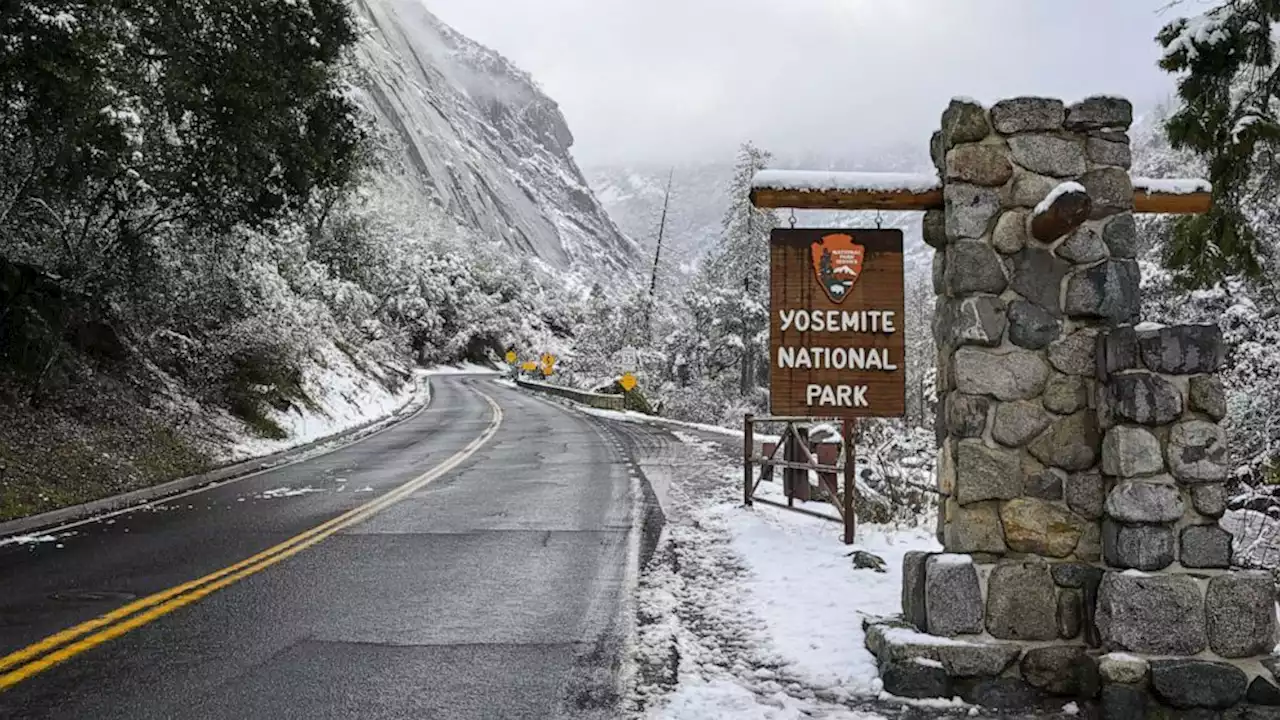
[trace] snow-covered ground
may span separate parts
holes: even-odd
[[[633,411],[617,411],[585,407],[580,407],[583,412],[599,417],[624,421],[645,423],[678,428],[684,428],[701,432],[739,438],[743,437],[743,431],[739,429],[734,429],[713,425],[688,422],[645,414]],[[779,442],[780,436],[772,435],[756,433],[753,437],[759,442]]]
[[[297,407],[285,412],[269,411],[268,416],[288,434],[284,439],[270,439],[253,436],[241,429],[238,439],[220,460],[227,463],[268,455],[297,447],[339,434],[394,414],[413,401],[421,391],[418,379],[403,384],[395,393],[352,362],[350,358],[330,345],[323,353],[323,367],[317,366],[304,375],[303,389],[314,403],[315,408]]]
[[[681,474],[670,485],[672,511],[655,555],[642,577],[638,602],[635,707],[652,720],[697,720],[727,717],[778,720],[818,717],[842,720],[878,719],[883,700],[875,660],[865,646],[861,623],[864,616],[899,613],[901,559],[908,550],[939,550],[931,532],[919,527],[860,526],[854,547],[842,545],[840,524],[762,505],[744,509],[739,498],[741,475],[726,447],[678,431]],[[886,561],[887,572],[854,568],[848,554],[854,550],[870,551]],[[761,494],[781,494],[763,482]],[[930,519],[921,517],[922,527],[933,527]]]
[[[460,374],[475,375],[499,375],[503,372],[492,367],[471,363],[462,363],[462,364],[451,366],[440,366],[424,370],[422,374],[429,375],[456,375]]]

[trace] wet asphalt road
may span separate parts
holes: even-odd
[[[83,527],[56,543],[0,547],[0,657],[141,598],[218,571],[328,521],[431,471],[484,434],[498,415],[483,394],[502,408],[496,435],[459,465],[380,512],[264,569],[0,691],[0,718],[604,718],[618,715],[619,670],[644,509],[652,505],[626,451],[635,434],[480,378],[433,377],[433,401],[424,412],[388,430],[330,454]],[[319,490],[280,498],[262,494],[280,488]]]

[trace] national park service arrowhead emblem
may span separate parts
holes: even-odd
[[[847,297],[862,271],[866,248],[855,243],[852,236],[847,234],[830,234],[822,237],[820,241],[813,243],[811,247],[814,270],[821,285],[832,302],[839,304]]]

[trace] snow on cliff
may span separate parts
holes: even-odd
[[[419,0],[356,0],[355,6],[368,31],[358,50],[361,75],[359,99],[395,140],[405,182],[424,203],[442,207],[461,222],[522,255],[533,256],[553,269],[610,270],[631,266],[640,250],[620,232],[596,200],[568,150],[574,139],[556,103],[542,93],[529,76],[495,52],[460,35],[432,15]]]

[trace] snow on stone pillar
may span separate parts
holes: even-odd
[[[1097,668],[1088,653],[1099,641],[1091,611],[1102,576],[1102,523],[1105,489],[1098,464],[1103,442],[1094,405],[1097,337],[1104,327],[1136,321],[1139,305],[1127,129],[1132,107],[1123,99],[1091,98],[1070,106],[1047,98],[1015,98],[986,108],[971,100],[955,99],[944,113],[931,147],[942,180],[945,209],[926,214],[924,239],[935,248],[934,287],[939,296],[933,328],[939,351],[938,484],[947,495],[940,513],[939,536],[947,555],[910,554],[904,563],[903,616],[915,631],[954,638],[986,661],[978,667],[957,667],[944,643],[902,639],[902,631],[878,629],[867,640],[881,659],[887,690],[900,694],[921,693],[929,684],[912,681],[930,673],[892,659],[904,654],[893,638],[937,657],[944,667],[932,676],[933,685],[986,704],[1019,705],[1047,693],[1089,697],[1097,693]]]
[[[1125,100],[1095,97],[1067,108],[1060,100],[1019,98],[998,102],[989,110],[970,100],[954,100],[932,145],[944,184],[945,208],[925,220],[926,240],[936,248],[934,278],[939,300],[934,329],[939,348],[940,440],[939,485],[952,496],[944,502],[939,538],[949,552],[968,553],[987,563],[1005,555],[1094,562],[1100,560],[1103,487],[1097,464],[1102,440],[1089,400],[1093,394],[1094,348],[1099,327],[1134,320],[1139,308],[1127,135],[1132,110]]]
[[[1268,657],[1278,637],[1271,575],[1230,570],[1231,537],[1216,524],[1224,510],[1225,440],[1218,422],[1226,412],[1217,372],[1224,352],[1216,326],[1137,326],[1140,298],[1128,139],[1131,105],[1122,99],[1097,97],[1068,106],[1057,100],[1019,97],[985,108],[971,100],[953,100],[930,147],[943,182],[944,208],[925,215],[924,239],[935,248],[934,284],[938,299],[933,329],[939,350],[938,483],[945,497],[938,532],[946,553],[908,553],[903,563],[902,618],[866,622],[866,645],[877,655],[886,692],[913,697],[952,696],[995,707],[1027,707],[1064,695],[1101,705],[1103,718],[1139,718],[1171,708],[1221,709],[1246,703],[1280,706],[1280,658]]]

